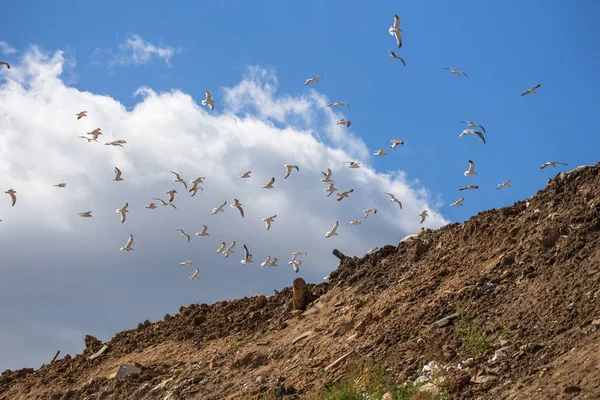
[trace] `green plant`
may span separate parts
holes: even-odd
[[[468,317],[461,315],[455,323],[455,332],[467,352],[471,355],[476,357],[484,354],[486,350],[488,350],[490,346],[483,329],[478,319],[477,318],[469,319]]]

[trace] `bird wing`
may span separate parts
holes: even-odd
[[[117,167],[115,167],[116,176],[115,179],[119,179],[120,178],[122,174],[121,170]]]
[[[209,91],[205,91],[206,101],[209,102],[212,100],[212,96],[210,92]]]
[[[127,243],[125,247],[128,248],[132,247],[133,241],[134,240],[132,235],[130,235],[128,239]]]
[[[394,23],[393,25],[394,29],[398,29],[400,25],[400,20],[398,16],[396,15],[394,15]]]
[[[273,176],[268,183],[267,186],[271,186],[275,181],[275,179]]]
[[[406,64],[404,60],[402,58],[398,57],[398,59],[402,62],[405,67],[406,65]]]
[[[485,134],[486,132],[486,131],[484,127],[482,125],[478,124],[476,125],[482,129]]]
[[[394,32],[395,36],[398,47],[399,48],[403,47],[402,46],[402,38],[400,32]]]
[[[469,167],[468,171],[469,173],[473,173],[474,171],[475,166],[473,161],[471,160],[469,160]]]
[[[238,210],[239,210],[242,217],[244,217],[244,211],[242,207],[241,206],[241,205],[237,206],[236,206]]]
[[[248,250],[246,245],[245,244],[243,245],[244,249],[245,260],[248,260],[250,255],[249,251]]]
[[[336,221],[333,226],[332,228],[332,232],[335,232],[337,229],[339,225],[339,221]]]
[[[180,180],[181,178],[179,174],[177,172],[171,171],[171,173],[172,173],[176,176],[177,180]]]
[[[482,133],[478,131],[475,131],[475,133],[480,139],[485,145],[486,143],[486,141]]]
[[[388,193],[386,192],[384,193],[390,196],[392,201],[395,200],[397,200],[394,194]]]

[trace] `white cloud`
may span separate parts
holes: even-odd
[[[423,225],[434,229],[449,222],[434,208],[428,190],[410,182],[402,171],[384,174],[370,168],[366,144],[348,128],[335,126],[334,120],[344,115],[324,107],[328,98],[312,89],[301,96],[278,94],[275,72],[253,67],[237,86],[211,90],[217,107],[212,112],[181,90],[159,93],[146,86],[136,92],[141,99],[130,112],[116,99],[65,86],[61,76],[66,60],[60,50],[49,56],[33,46],[5,79],[0,89],[0,118],[3,128],[0,138],[0,171],[2,192],[12,187],[19,193],[15,208],[5,193],[0,198],[0,246],[3,250],[3,278],[0,282],[0,303],[16,305],[3,311],[14,316],[27,313],[33,319],[54,315],[56,325],[101,336],[98,332],[114,332],[135,326],[138,321],[160,318],[165,312],[174,313],[179,305],[245,296],[251,291],[266,293],[289,284],[298,275],[314,283],[337,266],[331,252],[334,247],[349,255],[362,255],[370,247],[396,243],[399,239],[420,229],[418,213],[427,208],[431,215]],[[338,190],[356,189],[349,198],[337,203],[335,196],[326,197],[320,173],[330,167]],[[206,176],[204,190],[192,198],[173,177],[171,170],[178,172],[188,181],[198,176]],[[175,188],[177,210],[164,206],[152,211],[144,208],[153,197],[166,197],[165,190]],[[286,262],[297,249],[308,253],[297,275]],[[193,236],[190,244],[174,230],[181,228],[192,234],[200,230],[203,223],[209,226],[210,237]],[[225,259],[214,252],[220,243],[238,243],[232,257]],[[179,262],[191,259],[200,270],[201,281],[187,280],[193,269],[179,267]],[[364,208],[377,207],[379,212],[355,227],[344,223],[362,217]],[[89,143],[77,137],[101,126],[100,143]],[[260,269],[259,264],[269,255],[279,258],[280,268]],[[240,262],[246,243],[257,262],[245,268]],[[122,225],[115,210],[127,201],[131,205],[127,221]],[[134,253],[119,252],[130,233],[135,236]],[[340,223],[339,236],[327,239],[323,236],[337,219]],[[3,344],[0,331],[0,353],[5,354],[28,350]],[[245,219],[229,206],[236,197],[244,204]],[[364,163],[360,169],[346,169],[341,163],[355,158]],[[284,181],[285,163],[296,164],[301,168]],[[125,149],[102,145],[105,141],[127,139]],[[212,216],[210,210],[227,199],[226,213]],[[125,182],[112,182],[114,165],[122,169]],[[272,229],[266,232],[262,218],[277,213]],[[384,192],[394,192],[405,207],[390,203]],[[277,177],[273,190],[261,189],[272,176]],[[92,219],[79,218],[76,213],[93,210]],[[88,110],[88,117],[76,120],[75,112]],[[245,170],[253,170],[251,179],[238,179]],[[63,189],[52,187],[63,180],[68,186]],[[63,354],[81,349],[67,346]],[[32,304],[44,304],[45,309],[32,308]],[[47,354],[54,353],[49,341]],[[35,339],[45,343],[43,334]]]
[[[108,57],[108,64],[111,68],[117,65],[125,66],[134,65],[141,65],[149,63],[155,57],[163,60],[171,68],[171,58],[175,55],[181,53],[182,49],[169,46],[161,47],[144,40],[139,34],[131,33],[127,35],[125,42],[119,44],[119,50],[115,53],[110,49],[101,49],[97,48],[95,52],[98,57],[105,53]]]
[[[10,55],[15,53],[18,51],[14,48],[13,48],[7,43],[3,41],[0,41],[0,51],[5,55]]]

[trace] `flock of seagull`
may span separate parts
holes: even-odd
[[[341,201],[352,193],[354,188],[342,191],[335,187],[332,177],[332,171],[328,167],[327,172],[322,172],[323,177],[319,180],[327,185],[325,191],[328,197],[337,192],[337,201]],[[189,181],[191,188],[178,172],[170,171],[174,176],[174,182],[179,183],[194,197],[199,190],[203,191],[201,185],[206,177],[198,177]],[[484,145],[486,129],[481,125],[471,121],[460,121],[468,126],[460,133],[459,138],[468,135],[476,135]],[[402,47],[402,40],[399,17],[395,14],[393,24],[389,29],[389,34],[395,37],[398,49]],[[168,196],[166,200],[159,197],[152,198],[164,206],[177,208],[173,201],[178,190],[172,189],[165,192]],[[215,252],[228,258],[233,252],[237,242],[233,241],[229,246],[223,241]],[[297,258],[307,253],[301,251],[292,253],[292,259],[288,262],[297,274],[302,261]],[[98,142],[98,138],[102,135],[101,128],[97,128],[83,136],[78,136],[89,142]],[[363,218],[350,221],[345,225],[358,225],[370,215],[378,213],[376,207],[363,210]],[[215,107],[215,102],[210,91],[205,91],[205,98],[200,102],[212,111]],[[122,207],[116,210],[120,217],[121,223],[126,222],[129,205],[127,201]],[[244,258],[240,261],[244,265],[254,262],[253,257],[245,243],[244,246]],[[274,258],[269,255],[260,265],[264,267],[277,267],[278,258]],[[339,221],[336,221],[330,230],[325,233],[325,238],[330,238],[338,235]],[[294,171],[300,170],[297,165],[286,164],[284,179],[288,179]],[[134,250],[133,246],[134,240],[133,235],[129,235],[127,242],[120,250],[128,252]],[[464,172],[464,176],[470,176],[477,175],[474,161],[468,160],[469,168]],[[227,200],[212,209],[211,216],[224,212],[227,205]],[[237,209],[241,216],[244,217],[243,205],[237,198],[229,207]],[[265,225],[268,231],[278,215],[272,215],[262,219]],[[124,180],[123,173],[119,168],[114,167],[115,177],[111,180],[118,182]],[[127,142],[121,139],[104,143],[108,146],[123,147]],[[389,197],[389,202],[397,204],[402,210],[402,203],[394,194],[385,192]],[[394,150],[404,144],[403,140],[391,139],[389,147]],[[17,193],[13,188],[4,192],[11,197],[13,207],[17,201]],[[552,161],[541,164],[540,169],[566,164],[561,162]],[[318,83],[323,76],[315,76],[305,80],[304,85]],[[331,102],[325,107],[341,107],[351,105],[346,102]],[[542,85],[538,84],[520,95],[535,94]],[[451,68],[442,68],[458,76],[462,75],[467,77],[467,73]],[[360,168],[360,162],[346,161],[347,168],[354,169]],[[203,237],[209,236],[207,225],[203,225],[200,232],[194,234]],[[272,177],[262,188],[267,189],[274,189],[275,177]],[[480,186],[471,184],[461,187],[458,191],[475,190]],[[406,66],[405,60],[397,55],[394,51],[390,50],[390,58],[399,60]],[[351,120],[341,119],[336,121],[337,125],[351,126]],[[428,210],[423,210],[419,215],[421,224],[425,221],[428,215]],[[511,188],[509,180],[497,185],[497,189]],[[85,211],[77,214],[83,218],[92,218],[92,211]],[[176,229],[181,235],[191,242],[191,235],[181,229]],[[88,116],[86,111],[81,111],[75,114],[78,120]],[[199,271],[197,267],[189,280],[199,280]],[[385,149],[379,149],[373,155],[378,157],[386,156]],[[244,179],[251,178],[251,171],[246,171],[238,177]],[[451,206],[463,206],[464,196],[457,200]],[[190,259],[180,263],[181,267],[194,265]],[[144,208],[151,209],[157,209],[156,202],[151,202]],[[63,182],[53,185],[58,188],[65,188],[67,184]],[[0,66],[4,65],[10,70],[10,63],[0,60]]]

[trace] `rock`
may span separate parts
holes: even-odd
[[[266,296],[262,295],[259,295],[256,300],[256,304],[258,308],[262,308],[266,306],[267,304],[267,300]]]
[[[581,390],[581,388],[577,386],[572,385],[570,386],[565,387],[564,392],[566,394],[575,394],[580,392]]]
[[[449,361],[455,357],[456,353],[449,344],[444,344],[442,347],[443,354],[446,360]]]
[[[140,373],[141,371],[141,365],[137,364],[122,364],[114,375],[114,378],[122,378],[131,375],[136,375]]]
[[[293,282],[293,300],[292,305],[294,309],[304,310],[307,304],[308,291],[306,282],[301,278],[296,278]]]
[[[440,389],[432,382],[428,382],[419,387],[419,388],[416,393],[421,393],[431,395],[427,397],[429,398],[437,398],[440,394]],[[415,396],[416,398],[420,398],[419,396]]]
[[[260,385],[266,384],[267,380],[263,375],[259,375],[256,379],[256,383]]]
[[[84,341],[86,348],[86,350],[90,352],[88,353],[93,353],[98,350],[102,346],[103,342],[99,340],[95,337],[91,335],[87,335],[84,337]]]

